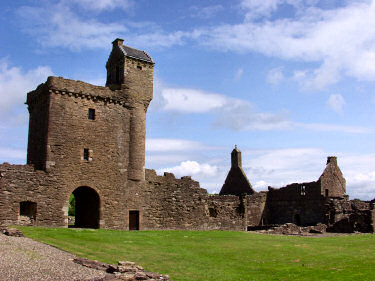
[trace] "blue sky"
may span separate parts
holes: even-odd
[[[236,143],[242,152],[243,167],[250,181],[257,191],[266,190],[268,186],[280,187],[289,183],[317,180],[324,168],[327,156],[335,155],[347,181],[347,192],[352,198],[371,199],[375,197],[375,110],[375,1],[365,0],[238,0],[234,1],[106,0],[27,0],[23,1],[0,1],[0,162],[25,163],[27,143],[28,115],[25,104],[26,94],[52,75],[103,85],[105,81],[105,63],[111,49],[111,42],[119,36],[128,45],[148,52],[155,60],[154,97],[149,109],[147,122],[146,167],[156,169],[160,175],[164,171],[174,172],[176,176],[190,175],[211,193],[219,191],[230,168],[230,153]]]

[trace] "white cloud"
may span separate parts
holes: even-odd
[[[243,166],[249,178],[250,182],[256,182],[255,187],[264,188],[265,184],[276,187],[280,187],[295,182],[303,182],[317,180],[324,168],[326,154],[323,150],[316,148],[291,148],[287,149],[257,150],[245,151],[242,152]],[[263,185],[260,184],[264,181]]]
[[[31,35],[35,37],[39,44],[45,47],[65,47],[74,50],[78,50],[83,47],[88,48],[109,48],[108,42],[112,42],[120,34],[124,33],[126,29],[123,25],[115,23],[102,23],[92,19],[85,20],[79,17],[67,6],[61,3],[57,5],[45,6],[41,8],[26,6],[22,7],[18,12],[24,21],[24,30]]]
[[[146,151],[151,152],[168,152],[183,151],[196,150],[203,149],[204,147],[201,143],[194,141],[187,140],[181,139],[172,139],[152,138],[147,138],[146,141]]]
[[[266,79],[267,82],[273,85],[278,85],[284,78],[283,72],[281,68],[273,68],[275,69],[271,69],[268,73]]]
[[[121,9],[126,10],[133,6],[133,1],[131,0],[69,0],[67,1],[65,0],[61,2],[64,2],[69,5],[69,2],[74,2],[78,4],[85,9],[90,10],[102,11],[103,10],[112,10],[116,8],[120,8]]]
[[[242,8],[247,11],[246,17],[249,19],[256,18],[263,16],[267,16],[266,17],[270,16],[272,12],[274,12],[277,8],[278,4],[283,1],[277,0],[242,0],[240,4],[241,8]]]
[[[324,170],[327,156],[333,154],[317,148],[291,148],[287,149],[261,150],[251,150],[242,152],[243,164],[244,169],[250,181],[256,190],[266,190],[266,186],[281,187],[296,182],[303,182],[316,181]],[[352,199],[357,198],[364,200],[372,200],[375,196],[375,154],[364,154],[336,153],[338,157],[338,164],[347,182],[347,192]]]
[[[157,170],[158,173],[169,172],[175,174],[176,177],[187,176],[192,176],[200,179],[209,177],[213,177],[217,175],[218,169],[217,167],[206,163],[201,164],[195,161],[183,161],[185,162],[181,162],[178,166],[167,168],[162,168]]]
[[[369,133],[372,131],[367,128],[332,124],[308,123],[304,123],[294,122],[288,118],[288,113],[284,111],[278,113],[266,112],[258,112],[250,102],[240,99],[230,98],[224,95],[213,93],[209,93],[199,90],[194,89],[172,88],[164,87],[160,83],[157,89],[159,96],[156,104],[153,108],[165,111],[178,112],[184,114],[189,114],[193,113],[198,114],[210,113],[215,116],[215,120],[212,124],[214,128],[225,128],[237,131],[256,130],[287,130],[304,129],[318,131],[331,131],[355,134]]]
[[[201,113],[209,111],[214,109],[223,107],[227,103],[227,99],[224,95],[208,93],[203,91],[191,89],[166,88],[162,90],[162,95],[165,100],[164,110],[171,111],[176,111],[184,113]]]
[[[327,106],[335,112],[338,113],[343,113],[343,106],[345,105],[345,101],[342,95],[338,94],[331,94],[327,102]]]
[[[295,17],[254,20],[251,17],[238,24],[225,24],[212,28],[201,28],[199,35],[199,42],[214,48],[219,48],[223,51],[250,52],[258,52],[268,56],[289,60],[316,62],[322,64],[316,69],[299,70],[304,71],[310,76],[305,81],[309,87],[322,88],[329,84],[336,83],[345,74],[363,80],[375,81],[375,29],[366,27],[375,26],[375,1],[357,2],[355,1],[339,8],[324,10],[317,7],[304,6],[299,8]],[[255,13],[264,16],[278,8],[280,3],[288,3],[295,7],[303,5],[303,1],[273,1],[244,1],[242,6],[254,9]]]
[[[211,6],[203,7],[194,6],[190,9],[194,11],[193,17],[196,17],[204,19],[212,18],[214,16],[218,13],[224,10],[224,7],[221,5],[215,5]]]
[[[53,74],[50,68],[46,66],[40,66],[34,69],[24,71],[18,67],[10,66],[4,58],[0,62],[0,121],[3,121],[9,115],[13,116],[16,118],[20,118],[17,113],[18,108],[22,109],[21,117],[24,121],[24,110],[27,108],[23,105],[26,100],[26,93],[36,88],[37,85],[45,81],[47,77]],[[12,112],[12,115],[7,113]]]

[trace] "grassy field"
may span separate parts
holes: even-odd
[[[133,261],[142,266],[147,270],[170,275],[173,280],[224,280],[338,280],[375,280],[375,234],[315,238],[287,236],[265,235],[241,232],[219,231],[144,231],[134,232],[107,230],[90,230],[19,227],[25,235],[34,239],[57,247],[83,257],[109,263],[116,263],[120,260],[128,260]]]

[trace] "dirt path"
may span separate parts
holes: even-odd
[[[12,237],[4,235],[0,233],[0,280],[4,280],[8,281],[15,280],[66,280],[100,280],[106,276],[105,272],[84,267],[73,262],[74,255],[68,253],[55,248],[32,240],[24,237]]]

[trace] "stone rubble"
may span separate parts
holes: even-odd
[[[86,267],[104,271],[108,273],[112,273],[114,280],[124,280],[128,281],[147,280],[154,281],[158,280],[169,281],[171,280],[168,275],[163,275],[153,272],[149,272],[145,271],[143,267],[137,265],[133,262],[127,261],[119,261],[117,265],[108,264],[99,262],[95,260],[90,260],[82,258],[75,258],[73,261],[76,263]],[[112,280],[107,278],[113,278],[107,276],[106,279],[99,279],[102,280]],[[100,281],[98,280],[84,280],[87,281]]]
[[[268,229],[257,231],[261,233],[272,234],[294,235],[299,235],[318,234],[322,234],[326,233],[327,226],[324,224],[320,223],[314,226],[305,226],[307,227],[298,226],[292,223],[287,223],[282,225],[271,227]]]

